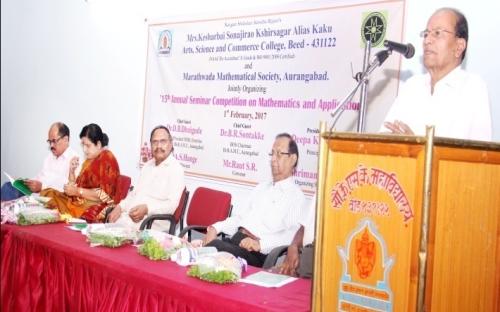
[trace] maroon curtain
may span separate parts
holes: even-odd
[[[90,247],[82,234],[67,229],[64,224],[52,224],[48,225],[26,226],[1,225],[1,311],[251,311],[309,311],[310,281],[300,280],[277,289],[269,289],[241,283],[229,285],[216,285],[186,276],[186,267],[181,267],[170,261],[151,261],[137,253],[136,248],[132,246],[125,246],[114,249],[102,247]],[[249,273],[256,272],[257,268],[250,268]]]

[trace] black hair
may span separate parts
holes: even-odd
[[[150,136],[150,144],[152,140],[152,137],[155,131],[160,129],[164,129],[167,133],[168,138],[171,142],[172,141],[172,137],[169,130],[166,126],[161,125],[158,125],[151,131]],[[174,151],[174,147],[172,143],[172,152]]]
[[[297,144],[291,135],[287,133],[281,133],[277,135],[275,139],[283,138],[287,138],[289,139],[288,152],[293,155],[294,153],[297,157],[296,162],[295,161],[294,168],[296,168],[297,167],[299,158],[299,153]]]
[[[170,132],[167,127],[162,125],[159,125],[157,126],[151,131],[150,136],[150,143],[152,139],[152,137],[153,135],[156,130],[160,129],[164,129],[167,133],[169,140],[173,139],[172,138]]]
[[[93,123],[87,125],[83,127],[80,133],[80,138],[86,137],[94,144],[98,144],[96,143],[101,142],[101,146],[103,147],[107,146],[109,141],[108,137],[104,132],[103,134],[102,130],[99,125]]]
[[[61,122],[56,122],[54,125],[56,126],[58,130],[58,134],[60,138],[67,136],[69,139],[70,135],[70,131],[67,125]]]

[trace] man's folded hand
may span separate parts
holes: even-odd
[[[241,241],[239,245],[240,247],[245,249],[249,251],[254,251],[259,252],[260,250],[260,244],[258,240],[255,240],[249,237],[247,237],[242,240]]]

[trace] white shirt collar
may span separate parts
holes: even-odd
[[[58,157],[56,156],[51,152],[52,157],[55,159],[65,159],[69,157],[72,157],[73,153],[72,154],[71,150],[69,145],[64,152]]]
[[[276,182],[272,182],[272,185],[277,188],[283,189],[287,189],[289,186],[294,184],[293,177],[293,175],[291,175],[291,176],[287,178]]]
[[[169,166],[172,162],[174,157],[172,151],[167,157],[167,158],[163,160],[160,164],[156,165],[156,162],[154,158],[153,157],[150,161],[150,163],[152,167]]]
[[[462,81],[465,76],[465,71],[459,66],[458,66],[437,82],[435,86],[435,90],[447,86],[451,88],[456,88],[460,87]],[[427,74],[427,83],[429,87],[429,91],[430,89],[431,79],[430,74]]]

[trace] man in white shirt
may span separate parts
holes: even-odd
[[[304,211],[304,214],[300,221],[300,227],[295,234],[293,239],[289,246],[288,245],[286,256],[283,262],[278,267],[277,272],[281,274],[311,278],[313,269],[313,260],[314,246],[313,246],[315,230],[316,195],[311,201],[309,208]]]
[[[269,182],[261,183],[253,190],[247,210],[240,215],[232,216],[223,221],[214,224],[208,227],[207,234],[204,239],[204,244],[208,246],[214,246],[220,251],[226,251],[247,260],[248,264],[258,267],[262,266],[268,253],[275,247],[289,243],[297,230],[305,199],[301,189],[294,183],[293,174],[299,157],[297,144],[289,134],[284,133],[277,136],[270,154],[273,180]],[[220,232],[228,234],[234,234],[231,238],[215,239]]]
[[[135,229],[139,229],[141,222],[147,217],[154,214],[172,214],[176,209],[185,186],[184,177],[184,170],[173,154],[173,145],[172,138],[168,129],[164,126],[157,126],[151,131],[150,141],[154,158],[144,164],[138,183],[132,192],[113,209],[109,215],[108,222],[115,222]],[[159,230],[167,230],[169,226],[167,221],[156,221],[151,228]]]
[[[70,164],[71,159],[78,156],[76,152],[69,146],[70,134],[69,128],[63,122],[55,122],[49,129],[47,142],[51,152],[45,159],[41,171],[32,179],[25,180],[26,184],[33,193],[39,193],[42,189],[49,188],[53,188],[62,192],[64,185],[68,180]],[[8,182],[3,185],[1,189],[1,200],[12,200],[24,196]]]
[[[428,72],[427,74],[413,76],[402,86],[398,96],[385,119],[381,131],[388,130],[393,133],[425,135],[425,125],[434,125],[436,136],[476,140],[490,141],[492,137],[491,117],[488,91],[485,82],[478,76],[466,72],[460,68],[466,52],[468,41],[468,28],[467,21],[464,15],[456,9],[448,8],[437,9],[428,21],[426,30],[422,31],[424,53],[423,57],[424,65]]]

